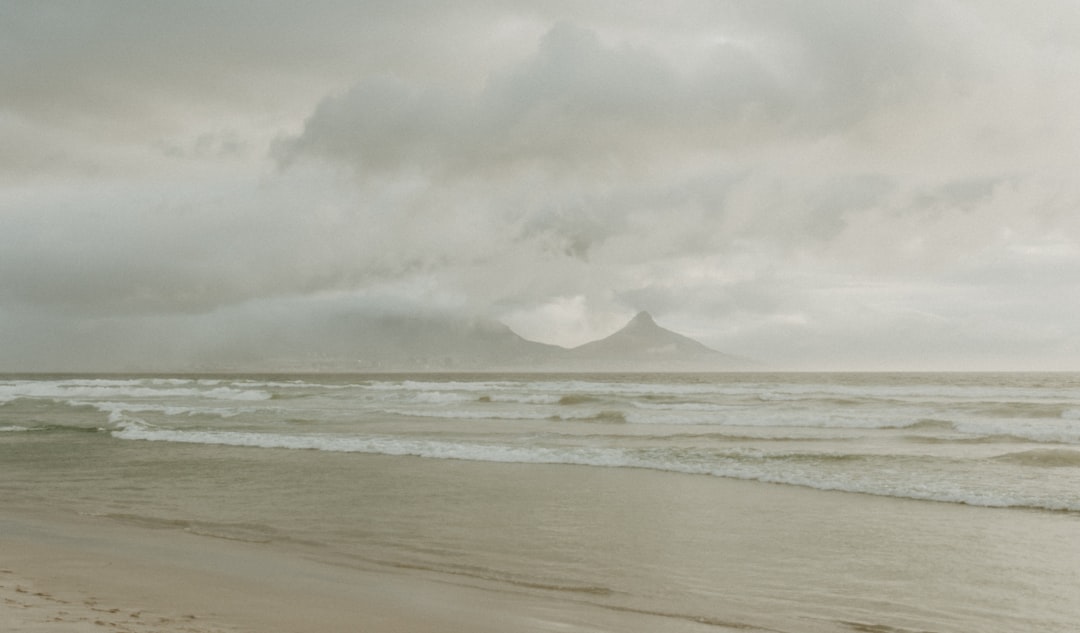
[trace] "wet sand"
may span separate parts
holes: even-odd
[[[429,574],[409,571],[364,570],[321,562],[255,544],[195,536],[174,531],[143,529],[93,517],[0,509],[0,629],[6,633],[214,633],[455,632],[492,633],[510,631],[726,631],[726,627],[675,621],[661,616],[599,609],[570,601],[553,601],[499,587],[461,586]]]
[[[0,568],[0,629],[8,633],[98,633],[110,631],[130,633],[153,633],[167,631],[194,633],[227,633],[235,630],[200,621],[194,614],[164,614],[160,612],[149,612],[139,608],[124,608],[103,603],[91,595],[67,591],[54,592],[52,586],[45,587],[16,574],[11,569]]]

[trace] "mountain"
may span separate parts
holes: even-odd
[[[219,342],[198,362],[197,369],[207,371],[344,372],[458,371],[563,372],[722,371],[747,367],[747,361],[717,351],[656,324],[650,314],[641,312],[619,331],[607,337],[572,349],[526,340],[501,323],[478,319],[449,319],[434,315],[409,315],[340,314],[307,322],[281,321],[234,332],[228,341]]]
[[[204,371],[337,372],[462,371],[517,370],[545,363],[566,350],[560,347],[526,340],[502,323],[476,319],[450,319],[436,315],[339,314],[298,322],[287,320],[260,324],[261,327],[235,333],[228,341],[220,342],[202,355],[197,368]]]
[[[648,312],[639,313],[621,329],[608,337],[582,345],[567,351],[566,359],[575,366],[597,371],[700,371],[730,369],[747,363],[743,359],[716,351],[692,339],[659,326]]]

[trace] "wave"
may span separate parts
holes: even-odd
[[[745,388],[731,385],[713,384],[699,384],[587,381],[582,380],[554,381],[423,381],[405,380],[401,381],[376,381],[362,386],[366,389],[377,391],[446,391],[485,392],[495,393],[505,391],[557,394],[585,394],[594,396],[647,395],[728,394],[745,393]]]
[[[222,418],[230,418],[238,415],[254,413],[260,410],[253,407],[214,407],[180,406],[140,403],[78,401],[67,401],[68,405],[78,407],[83,406],[92,408],[102,412],[110,414],[110,419],[117,415],[128,413],[160,413],[167,416],[187,416],[191,417],[204,415]]]
[[[1002,454],[991,459],[997,461],[1026,466],[1057,468],[1064,467],[1080,467],[1080,451],[1065,449],[1034,449],[1026,451]]]
[[[558,404],[567,406],[571,406],[596,402],[600,401],[602,399],[591,395],[581,394],[562,395],[558,400]]]
[[[275,380],[171,377],[123,378],[77,378],[58,380],[0,380],[0,393],[12,387],[24,388],[28,385],[51,385],[66,389],[194,388],[201,391],[221,387],[243,391],[311,389],[320,390],[358,389],[373,391],[421,392],[425,391],[500,392],[510,391],[553,394],[590,394],[595,396],[682,397],[689,396],[746,397],[763,401],[814,401],[840,407],[893,400],[906,402],[937,401],[1011,405],[1063,405],[1074,416],[1080,416],[1075,388],[1069,381],[1030,381],[1010,384],[986,377],[957,384],[942,384],[938,376],[899,383],[886,375],[881,382],[852,383],[824,381],[803,382],[786,377],[764,377],[760,380],[675,382],[664,380],[517,379],[483,380],[396,380],[372,379],[349,383],[309,378]]]
[[[985,435],[963,436],[951,435],[946,437],[927,435],[913,435],[905,436],[904,440],[911,443],[922,444],[957,445],[1004,444],[1032,443],[1032,439],[1014,435],[999,434],[995,435]],[[1056,442],[1043,442],[1047,444]]]
[[[776,411],[758,408],[734,407],[704,403],[646,404],[636,401],[604,401],[591,397],[568,400],[573,405],[553,404],[555,398],[483,395],[473,399],[460,395],[431,392],[430,402],[375,403],[366,413],[416,418],[487,421],[492,420],[547,420],[608,422],[617,417],[621,422],[642,426],[680,426],[779,429],[810,429],[884,431],[900,430],[915,433],[950,433],[960,440],[972,437],[1016,436],[1032,441],[1059,443],[1080,443],[1080,429],[1066,421],[961,419],[953,420],[919,417],[905,419],[902,412],[882,411],[875,414],[848,414],[825,411]],[[524,406],[498,406],[515,404]]]
[[[8,402],[21,398],[66,400],[84,398],[197,398],[221,400],[256,401],[271,399],[271,394],[265,390],[242,389],[217,385],[208,385],[204,388],[188,386],[175,386],[159,383],[148,386],[143,381],[93,380],[77,380],[73,381],[20,381],[0,385],[0,402]]]
[[[1015,419],[1080,419],[1080,409],[1072,408],[1069,404],[1045,402],[992,402],[976,407],[976,413],[981,417]]]
[[[861,437],[852,435],[844,436],[811,436],[789,435],[755,435],[735,433],[707,432],[705,433],[677,433],[661,435],[643,436],[636,436],[644,439],[661,440],[679,440],[737,442],[766,442],[771,443],[790,442],[794,443],[801,442],[815,443],[830,442],[847,442],[859,439]],[[612,440],[626,439],[626,435],[608,435]]]
[[[467,402],[471,402],[477,399],[473,396],[454,392],[434,391],[426,391],[413,394],[410,400],[417,403],[436,404],[446,404]]]
[[[956,427],[954,423],[948,420],[928,419],[920,419],[914,422],[885,428],[893,428],[910,430],[955,431]]]
[[[669,400],[660,401],[649,399],[631,401],[631,405],[635,408],[650,411],[676,411],[710,413],[726,413],[734,411],[746,410],[750,405],[738,403],[731,403],[699,402],[695,401],[673,402]]]
[[[446,408],[434,409],[406,409],[378,409],[378,413],[389,415],[414,418],[427,418],[453,420],[467,420],[490,421],[494,420],[511,421],[537,421],[548,420],[552,421],[601,422],[628,422],[627,418],[623,412],[615,410],[590,411],[586,410],[573,413],[542,408],[530,409],[450,409]]]
[[[0,432],[21,433],[63,433],[67,432],[94,433],[102,432],[104,429],[97,426],[50,424],[41,424],[32,426],[16,425],[0,426]]]
[[[613,410],[606,410],[595,413],[578,416],[558,415],[554,419],[565,421],[588,421],[608,423],[625,423],[628,421],[625,415],[621,411]]]
[[[478,401],[499,403],[516,404],[547,405],[564,404],[561,402],[564,397],[552,394],[493,394],[495,395],[481,396]]]
[[[415,418],[428,418],[454,420],[476,420],[480,421],[497,420],[516,421],[553,419],[553,413],[540,410],[508,409],[488,409],[484,410],[470,409],[450,409],[446,408],[434,409],[391,409],[383,408],[375,411],[376,413],[388,415]]]
[[[805,393],[798,393],[763,391],[755,396],[758,401],[769,403],[776,402],[790,402],[838,407],[875,406],[880,406],[884,404],[904,402],[900,399],[873,397],[866,395],[858,397],[853,395],[845,396],[837,394]]]
[[[978,478],[951,480],[925,466],[937,458],[916,458],[868,454],[791,452],[771,453],[751,448],[716,451],[677,448],[561,447],[516,445],[380,436],[305,435],[215,431],[186,431],[158,428],[140,422],[124,421],[111,433],[117,439],[370,454],[484,462],[546,464],[644,469],[749,480],[827,490],[992,507],[1020,507],[1060,511],[1080,512],[1080,498],[1061,499],[1043,495],[1041,491],[988,490]],[[1075,456],[1043,452],[1016,460],[1032,460],[1039,466],[1064,461],[1071,463]],[[882,464],[911,467],[900,477],[897,468],[881,468]],[[912,459],[930,462],[911,464]]]
[[[635,411],[627,413],[628,422],[639,424],[737,427],[748,428],[835,429],[860,429],[868,431],[883,430],[934,428],[945,429],[949,422],[920,419],[910,420],[890,411],[882,412],[876,417],[872,415],[859,415],[826,411],[817,412],[805,411],[776,411],[742,407],[717,408],[713,410],[690,408],[665,409],[659,408],[642,409],[634,404]]]
[[[205,379],[183,378],[151,378],[147,379],[140,379],[141,382],[145,382],[146,384],[179,386],[177,385],[190,385],[215,386],[219,385],[224,381],[220,379]]]
[[[760,412],[750,414],[738,411],[722,415],[718,412],[655,409],[643,410],[625,410],[614,408],[599,410],[595,407],[575,409],[573,413],[540,403],[530,408],[499,408],[453,407],[431,408],[404,407],[396,408],[385,407],[376,409],[376,413],[405,417],[459,420],[530,420],[593,421],[608,422],[617,417],[621,422],[638,425],[740,427],[780,428],[857,429],[881,429],[906,428],[910,425],[889,420],[875,420],[863,417],[841,417],[829,416],[813,417],[803,414],[767,416]],[[476,401],[482,404],[497,404],[496,400],[483,398]]]
[[[1025,441],[1055,444],[1080,444],[1080,429],[1076,424],[1066,420],[1050,420],[1032,421],[1006,420],[992,421],[979,420],[975,421],[959,421],[955,423],[956,430],[967,437],[984,438],[1010,436],[1020,438]]]
[[[519,382],[509,381],[423,381],[406,380],[402,381],[374,381],[356,385],[361,388],[374,391],[455,391],[478,392],[497,391],[505,389],[522,389],[523,385]]]
[[[600,400],[591,396],[579,395],[565,395],[542,393],[532,393],[514,392],[506,393],[494,392],[477,395],[478,391],[456,391],[427,390],[421,391],[397,393],[391,392],[381,400],[406,402],[416,404],[433,404],[488,403],[538,405],[566,405],[581,404]]]

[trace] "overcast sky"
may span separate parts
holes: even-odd
[[[339,311],[441,314],[496,318],[533,340],[572,346],[613,332],[639,310],[649,310],[659,323],[721,350],[802,369],[1080,369],[1080,4],[1073,0],[1007,1],[559,1],[123,2],[10,1],[0,6],[0,369],[85,367],[119,354],[183,355],[185,347],[278,314],[294,320]]]

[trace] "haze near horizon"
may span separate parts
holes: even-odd
[[[0,371],[182,370],[217,352],[224,363],[333,348],[371,322],[436,323],[449,332],[463,324],[504,324],[528,340],[571,348],[610,335],[643,310],[669,329],[717,350],[779,368],[905,370],[1080,370],[1080,180],[1080,6],[1072,2],[684,1],[651,7],[612,2],[304,3],[25,2],[0,9]]]

